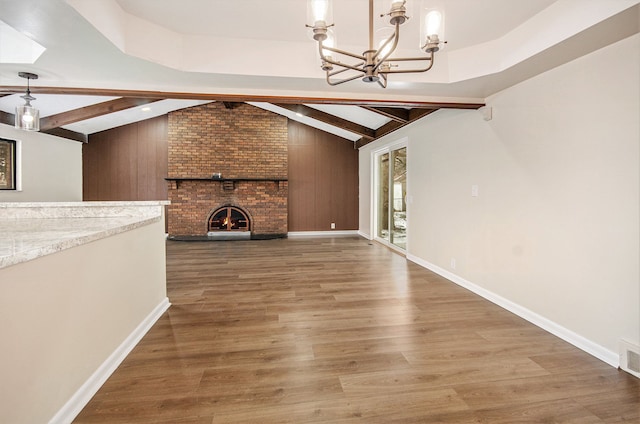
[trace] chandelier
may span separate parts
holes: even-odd
[[[391,0],[390,10],[379,17],[388,17],[390,35],[381,40],[376,50],[374,46],[374,13],[373,0],[369,0],[369,48],[360,55],[335,48],[335,39],[333,31],[332,6],[331,0],[308,0],[307,11],[308,19],[314,24],[305,26],[311,29],[313,39],[317,41],[322,70],[326,72],[326,80],[329,85],[334,86],[360,78],[365,82],[377,82],[381,87],[386,88],[389,74],[408,73],[419,73],[428,71],[433,67],[435,54],[442,46],[443,15],[441,11],[434,9],[426,9],[421,19],[421,32],[420,49],[426,54],[416,57],[394,57],[393,55],[398,45],[400,34],[400,26],[408,19],[406,6],[406,0]],[[353,62],[345,64],[344,60]]]

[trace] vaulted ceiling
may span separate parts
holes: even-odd
[[[283,115],[289,118],[340,136],[355,143],[358,148],[444,107],[470,109],[478,109],[483,104],[475,102],[464,103],[442,102],[393,102],[328,99],[323,101],[316,99],[235,95],[153,92],[142,92],[115,90],[101,90],[41,88],[41,99],[54,104],[53,110],[69,101],[66,97],[85,100],[82,106],[56,112],[46,111],[40,121],[40,131],[46,133],[83,142],[87,142],[87,135],[92,133],[160,115],[175,110],[215,101],[223,102],[226,108],[232,109],[242,102]],[[17,104],[22,103],[18,93],[11,96],[7,95],[0,99],[0,122],[12,126],[16,118],[9,110]],[[122,111],[123,116],[115,116]],[[52,94],[61,91],[65,94]]]
[[[233,2],[218,0],[0,0],[0,122],[12,124],[15,105],[21,104],[26,82],[17,75],[24,70],[41,76],[30,84],[36,105],[41,111],[41,131],[80,140],[92,133],[202,103],[219,100],[232,109],[237,102],[247,102],[335,134],[362,145],[443,107],[479,108],[491,94],[638,32],[640,0],[437,0],[445,11],[447,48],[437,54],[433,70],[423,74],[393,74],[386,89],[357,80],[335,87],[328,86],[319,64],[316,49],[305,28],[306,4],[300,0],[246,0]],[[367,46],[367,0],[343,0],[334,2],[335,27],[340,47],[360,54]],[[419,19],[410,19],[402,26],[400,52],[415,55]],[[420,0],[408,1],[408,16],[418,16]],[[375,0],[376,8],[389,1]]]

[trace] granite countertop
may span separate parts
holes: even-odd
[[[162,216],[161,207],[169,202],[117,202],[79,203],[35,204],[0,204],[0,241],[0,268],[6,267],[54,253],[159,221]],[[83,217],[82,210],[87,212]]]

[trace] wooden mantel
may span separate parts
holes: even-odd
[[[196,177],[168,177],[164,179],[172,183],[171,189],[178,189],[182,181],[201,181],[222,182],[225,190],[233,190],[236,182],[256,182],[267,181],[277,183],[279,187],[282,182],[287,182],[288,178],[281,178],[277,177],[269,178],[248,178],[244,177],[232,178]]]

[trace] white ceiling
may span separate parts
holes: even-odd
[[[250,0],[222,1],[180,0],[179,4],[174,0],[116,0],[119,6],[127,13],[178,33],[223,38],[231,37],[253,40],[265,40],[286,42],[305,37],[308,30],[304,27],[306,16],[306,2],[302,0]],[[454,1],[448,0],[446,4],[447,25],[448,29],[447,36],[449,47],[457,49],[497,39],[552,4],[556,0],[494,0]],[[362,44],[362,51],[367,45],[367,10],[368,4],[366,0],[335,0],[333,5],[336,28],[340,41],[348,45]],[[407,15],[411,18],[402,26],[417,36],[419,1],[409,1]],[[378,10],[389,7],[390,0],[378,0],[374,4]],[[386,23],[385,19],[376,19],[377,24]],[[243,22],[239,31],[238,22]],[[411,43],[419,41],[406,39]]]
[[[1,61],[0,66],[0,87],[24,86],[25,81],[16,75],[22,70],[37,73],[41,77],[31,83],[42,117],[111,98],[37,94],[37,86],[156,91],[182,93],[209,93],[339,99],[430,102],[482,102],[487,96],[518,82],[638,32],[638,0],[432,0],[444,6],[447,47],[437,55],[434,68],[429,73],[392,75],[387,90],[358,80],[336,87],[328,86],[320,69],[314,44],[305,28],[306,2],[301,0],[20,0],[0,0],[0,21],[47,49],[33,64]],[[334,14],[339,47],[360,53],[367,48],[367,0],[335,0]],[[90,133],[147,117],[138,107],[133,109],[65,126],[75,131]],[[415,55],[417,45],[419,1],[409,1],[408,14],[411,18],[402,26],[401,52]],[[373,128],[383,125],[385,118],[349,107],[309,105]],[[154,102],[148,106],[160,113],[197,103],[171,102]],[[0,110],[11,113],[21,99],[14,95],[0,98]],[[12,42],[0,31],[0,58]],[[375,0],[376,7],[389,1]],[[261,107],[278,108],[258,102]],[[277,113],[293,115],[281,109]]]

